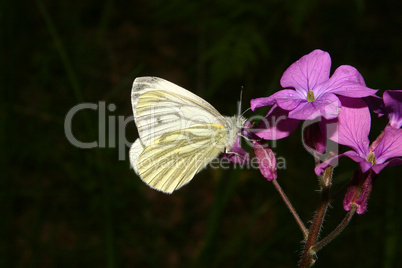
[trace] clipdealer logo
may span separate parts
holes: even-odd
[[[105,101],[99,101],[98,104],[94,103],[82,103],[74,106],[66,114],[64,122],[64,130],[67,140],[74,146],[82,149],[105,148],[118,148],[118,160],[126,160],[126,150],[133,142],[128,141],[125,134],[127,125],[132,122],[134,118],[132,115],[127,117],[122,115],[108,115],[108,113],[113,113],[116,109],[116,105],[111,103],[107,105]],[[73,119],[82,115],[82,113],[88,112],[88,110],[94,111],[98,113],[98,122],[97,139],[90,141],[83,141],[79,139],[74,135],[73,126]]]

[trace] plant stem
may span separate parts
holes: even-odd
[[[318,207],[314,216],[313,221],[309,230],[302,257],[299,264],[299,268],[306,268],[310,267],[314,264],[314,260],[315,252],[313,248],[318,238],[327,209],[329,205],[330,201],[329,197],[333,166],[330,166],[326,168],[323,178],[319,178],[324,183],[321,183],[321,201]]]
[[[311,249],[312,251],[317,252],[321,249],[327,244],[332,241],[335,237],[341,233],[349,223],[356,211],[356,206],[352,206],[351,210],[347,213],[345,217],[339,225],[326,237],[319,242],[314,246]]]
[[[296,211],[292,205],[290,201],[280,186],[276,179],[275,178],[272,182],[277,190],[281,196],[286,205],[295,219],[300,228],[303,233],[305,239],[307,239],[309,231],[308,230],[300,218]]]

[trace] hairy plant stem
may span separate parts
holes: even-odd
[[[275,178],[272,182],[274,185],[277,191],[278,191],[286,205],[295,219],[300,228],[303,233],[305,239],[307,239],[309,231],[308,230],[300,218],[296,211],[292,205],[290,201],[280,186],[276,179]]]
[[[351,210],[349,211],[348,212],[345,217],[339,225],[327,236],[319,242],[314,246],[313,246],[311,250],[315,252],[317,252],[330,242],[344,230],[347,225],[348,225],[356,211],[356,206],[352,206]]]
[[[320,203],[315,213],[312,223],[308,232],[308,236],[306,240],[303,253],[301,259],[299,263],[299,268],[306,268],[310,267],[314,264],[315,260],[315,253],[316,253],[313,249],[317,241],[327,209],[330,203],[330,189],[332,176],[333,166],[327,167],[323,176],[319,178],[321,189],[321,198]]]

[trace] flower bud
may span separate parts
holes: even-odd
[[[372,190],[373,182],[376,174],[370,169],[367,173],[362,173],[360,169],[354,171],[354,175],[343,202],[344,210],[349,211],[355,205],[357,214],[362,214],[366,211],[368,199]]]
[[[261,174],[269,181],[271,181],[277,178],[277,165],[275,156],[272,150],[269,147],[267,142],[263,143],[262,141],[252,140],[253,148],[254,153],[257,159],[257,161]]]
[[[321,130],[319,126],[319,122],[307,126],[304,130],[304,141],[306,149],[313,148],[317,153],[321,154],[325,152],[326,148],[326,136]]]

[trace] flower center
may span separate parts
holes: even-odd
[[[374,153],[375,152],[370,151],[369,155],[367,156],[366,161],[372,164],[373,165],[375,164],[376,160]]]
[[[307,101],[309,102],[313,102],[315,100],[314,93],[311,89],[310,89],[307,94]]]

